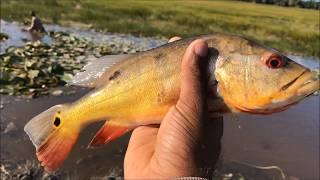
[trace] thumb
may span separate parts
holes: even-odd
[[[206,65],[206,61],[204,57],[207,55],[208,47],[204,40],[196,40],[189,45],[183,57],[181,65],[181,85],[180,96],[176,106],[172,107],[163,119],[158,133],[154,156],[158,162],[169,167],[170,172],[177,176],[180,175],[194,175],[197,170],[196,166],[197,166],[196,160],[194,154],[199,143],[203,124],[205,99],[205,77],[204,66]],[[189,173],[185,173],[187,169]]]
[[[176,106],[177,110],[179,111],[189,119],[198,121],[202,119],[204,109],[204,105],[206,104],[205,100],[207,79],[206,74],[206,69],[207,61],[206,57],[208,53],[208,47],[207,43],[203,40],[196,40],[190,44],[185,53],[182,60],[181,69],[181,85],[180,96]],[[194,123],[200,123],[199,121]]]

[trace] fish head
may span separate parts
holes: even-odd
[[[239,38],[235,39],[236,42],[230,41],[220,49],[215,68],[215,77],[218,84],[218,94],[223,98],[225,103],[229,106],[231,110],[259,114],[267,114],[282,111],[318,90],[319,90],[319,77],[316,73],[292,60],[275,50],[257,44],[247,39]]]

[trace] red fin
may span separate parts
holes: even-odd
[[[115,123],[112,121],[106,121],[102,128],[97,132],[95,136],[92,140],[88,146],[88,148],[96,147],[102,145],[106,144],[119,137],[123,135],[129,131],[132,127],[126,125],[122,125],[117,123]]]
[[[38,160],[42,162],[41,165],[44,166],[45,170],[49,171],[53,171],[60,167],[69,154],[76,141],[78,137],[78,134],[74,134],[68,133],[69,134],[64,134],[58,131],[56,131],[37,149],[37,153],[36,153]]]

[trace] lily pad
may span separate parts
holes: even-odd
[[[95,59],[104,55],[110,54],[123,53],[124,51],[132,51],[129,49],[122,48],[121,45],[107,44],[97,44],[85,38],[80,38],[72,34],[64,32],[49,32],[49,36],[54,39],[54,43],[48,45],[39,41],[31,42],[26,41],[26,44],[22,47],[10,47],[6,49],[5,53],[0,55],[0,86],[1,84],[0,93],[12,95],[22,95],[25,97],[36,97],[40,95],[59,94],[56,88],[64,85],[71,80],[74,75],[81,70],[84,65],[91,59]]]
[[[64,73],[64,74],[61,79],[62,80],[66,82],[70,82],[73,77],[73,75],[69,73]]]
[[[6,33],[0,32],[0,41],[7,41],[5,40],[9,39],[9,37]]]
[[[31,79],[33,79],[38,76],[38,75],[40,71],[38,70],[31,70],[29,71],[28,72],[28,77]]]

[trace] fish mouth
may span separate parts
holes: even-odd
[[[314,71],[306,70],[299,76],[292,81],[287,84],[288,87],[283,86],[287,89],[284,90],[288,92],[288,93],[293,92],[295,92],[294,95],[299,97],[302,96],[304,97],[309,95],[320,89],[320,84],[319,75],[318,73]]]
[[[319,74],[315,72],[309,70],[305,70],[298,76],[283,86],[280,90],[281,98],[273,99],[271,103],[258,108],[250,108],[239,106],[234,106],[237,110],[248,113],[259,114],[270,114],[283,111],[287,109],[293,105],[298,103],[300,101],[306,97],[311,95],[315,92],[320,90],[320,85]]]
[[[281,91],[285,91],[286,90],[292,85],[302,76],[309,71],[307,70],[304,71],[298,76],[288,83],[286,85],[282,86]]]
[[[279,112],[287,109],[291,106],[298,103],[300,101],[306,97],[312,95],[312,94],[320,89],[320,85],[319,74],[313,71],[307,70],[301,73],[301,74],[291,81],[282,87],[281,89],[283,97],[279,100],[273,100],[273,103],[268,106],[270,107],[266,108],[266,109],[264,113],[270,113]]]

